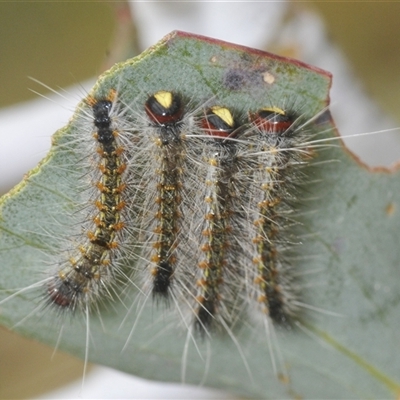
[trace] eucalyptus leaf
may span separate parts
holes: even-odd
[[[233,339],[229,334],[217,334],[212,338],[187,339],[187,332],[169,319],[169,311],[147,300],[143,309],[126,310],[140,293],[132,284],[115,300],[90,316],[89,360],[147,378],[181,383],[183,370],[186,383],[201,384],[229,391],[241,396],[269,398],[398,398],[400,394],[400,342],[398,336],[400,316],[400,250],[398,235],[400,224],[400,177],[398,171],[370,170],[364,166],[342,146],[328,112],[321,113],[329,103],[330,74],[298,62],[259,51],[180,32],[173,32],[140,56],[116,65],[100,77],[90,94],[98,98],[117,88],[125,93],[124,103],[136,106],[137,113],[150,94],[160,90],[176,91],[198,104],[212,98],[240,114],[272,104],[297,108],[306,120],[318,115],[319,139],[330,139],[333,145],[317,152],[304,174],[308,180],[304,185],[307,200],[299,206],[301,246],[297,246],[299,271],[315,271],[300,276],[304,290],[304,303],[312,308],[298,326],[288,329],[277,327],[267,335],[264,328],[248,323],[238,328]],[[20,333],[84,358],[86,350],[87,319],[78,312],[71,316],[59,315],[52,309],[39,307],[44,301],[41,287],[35,287],[9,298],[17,289],[30,286],[41,280],[48,269],[42,255],[57,244],[58,235],[65,237],[62,224],[53,224],[54,213],[70,215],[70,200],[79,195],[77,185],[69,177],[68,167],[78,162],[73,154],[59,151],[79,126],[82,110],[82,103],[68,126],[55,133],[51,152],[18,186],[0,199],[0,249],[1,261],[0,302],[0,324]],[[272,366],[270,339],[276,359],[281,358],[288,373],[287,379],[278,376]]]

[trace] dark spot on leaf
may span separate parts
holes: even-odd
[[[224,78],[224,85],[230,90],[239,90],[245,87],[258,85],[262,83],[262,76],[260,71],[254,70],[231,69],[227,71],[227,72]]]

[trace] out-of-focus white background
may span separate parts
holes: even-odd
[[[0,159],[0,195],[19,182],[25,173],[44,157],[50,145],[50,134],[67,123],[78,100],[84,96],[96,77],[114,61],[126,58],[133,48],[143,50],[174,29],[184,30],[297,58],[333,72],[332,112],[343,136],[400,126],[400,51],[400,38],[398,26],[400,3],[334,3],[328,2],[294,4],[287,2],[145,2],[125,3],[78,2],[74,3],[0,3]],[[95,366],[90,370],[81,394],[82,362],[59,352],[52,358],[53,350],[0,329],[0,398],[73,398],[81,395],[86,398],[222,398],[220,393],[170,385],[147,384],[144,380],[134,380],[131,376]],[[374,135],[353,140],[351,146],[359,148],[363,159],[374,165],[389,164],[399,159],[400,132],[389,135]],[[47,90],[26,77],[32,76],[60,92],[64,97],[48,94]],[[27,89],[32,88],[50,97],[52,101],[38,97]],[[65,93],[59,88],[68,88]]]

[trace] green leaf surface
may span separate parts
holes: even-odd
[[[123,301],[116,300],[90,317],[90,337],[89,360],[151,379],[181,382],[182,361],[186,359],[185,382],[210,386],[248,397],[277,398],[398,398],[400,394],[400,342],[398,333],[400,321],[400,250],[398,235],[400,224],[400,177],[398,171],[367,170],[337,140],[332,120],[319,121],[320,137],[332,138],[336,146],[318,152],[305,174],[310,183],[305,185],[309,200],[301,206],[301,245],[295,249],[299,252],[298,271],[315,271],[301,277],[305,289],[304,302],[323,311],[310,311],[297,329],[278,328],[268,337],[264,328],[245,324],[235,332],[235,341],[228,335],[216,335],[211,340],[196,338],[196,347],[179,324],[169,320],[169,311],[148,301],[139,316],[136,307],[128,313],[131,302],[141,294],[131,284],[121,295]],[[241,114],[269,105],[298,108],[305,119],[310,119],[329,104],[330,74],[301,63],[258,51],[178,32],[174,32],[138,57],[117,65],[100,77],[91,94],[95,97],[107,96],[111,88],[124,92],[124,102],[139,111],[149,95],[159,90],[176,90],[197,104],[212,98]],[[51,154],[24,181],[1,199],[0,220],[0,253],[1,261],[0,302],[15,291],[38,282],[50,268],[44,262],[44,253],[56,245],[58,236],[65,235],[62,224],[53,224],[54,213],[71,214],[69,199],[79,196],[78,187],[69,177],[68,166],[78,163],[73,153],[57,151],[79,127],[82,110],[82,103],[69,125],[55,134]],[[42,288],[32,288],[0,304],[0,324],[53,346],[58,342],[59,348],[81,357],[86,355],[86,317],[77,313],[71,318],[37,306],[43,303]],[[279,379],[272,367],[268,338],[272,340],[275,357],[280,351],[289,379]],[[127,339],[136,321],[135,329],[128,343]],[[45,241],[43,232],[52,232]]]

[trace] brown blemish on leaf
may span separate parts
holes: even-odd
[[[290,382],[289,376],[288,375],[283,373],[279,373],[277,376],[280,382],[286,385],[288,385]]]
[[[396,211],[396,207],[394,203],[392,202],[391,202],[386,206],[385,211],[388,216],[392,216],[395,212]]]

